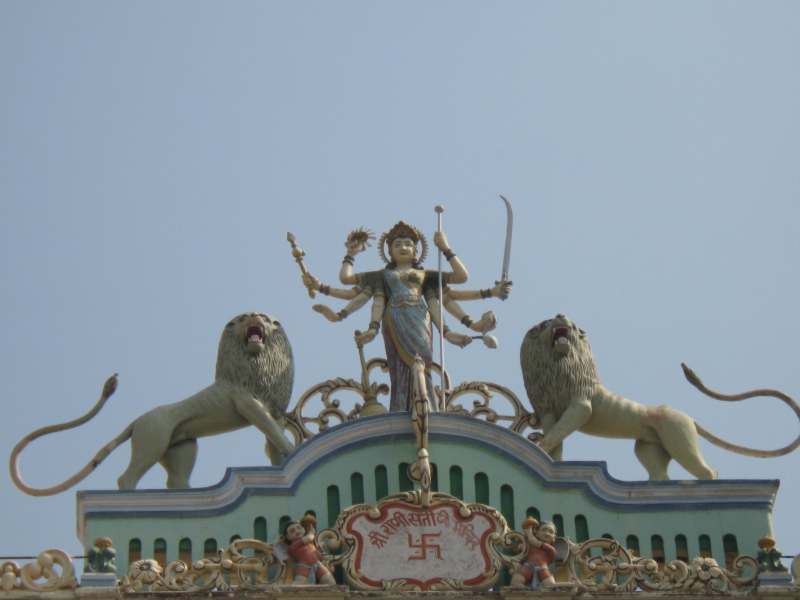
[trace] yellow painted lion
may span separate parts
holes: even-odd
[[[284,414],[291,396],[294,374],[294,361],[288,340],[278,321],[263,313],[245,313],[234,318],[225,327],[220,341],[214,383],[189,398],[176,403],[158,407],[140,416],[107,445],[79,472],[62,483],[49,488],[32,488],[22,481],[19,471],[19,455],[28,443],[41,436],[79,426],[95,416],[117,388],[117,375],[112,376],[105,384],[100,400],[89,413],[71,422],[42,428],[28,435],[15,446],[10,458],[11,479],[25,493],[36,496],[53,495],[69,489],[90,474],[112,451],[126,440],[131,438],[131,462],[118,481],[119,489],[133,489],[145,473],[158,462],[167,472],[167,488],[187,488],[197,455],[197,439],[243,428],[253,424],[267,437],[266,452],[273,464],[279,464],[294,448],[283,434]]]
[[[521,363],[527,395],[543,428],[544,435],[538,445],[555,460],[562,460],[563,439],[576,431],[601,437],[635,439],[635,454],[648,473],[651,480],[668,480],[668,466],[672,458],[699,479],[717,479],[717,472],[704,461],[699,445],[698,434],[718,446],[743,455],[764,458],[786,455],[800,446],[800,435],[792,444],[774,451],[757,450],[729,443],[713,435],[685,414],[667,406],[644,406],[609,391],[600,382],[591,348],[584,331],[560,313],[553,319],[546,320],[530,329],[525,336],[521,348]],[[771,396],[779,398],[791,407],[800,420],[800,408],[791,397],[776,390],[763,389],[736,395],[723,395],[708,389],[689,367],[682,365],[687,379],[705,394],[721,400],[735,401],[758,396]]]

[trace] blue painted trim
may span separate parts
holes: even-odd
[[[778,488],[779,480],[729,480],[691,481],[689,485],[684,481],[620,481],[609,474],[605,461],[568,461],[553,463],[547,455],[529,441],[504,427],[466,416],[450,414],[433,414],[431,418],[430,440],[465,444],[482,448],[499,455],[521,468],[547,490],[579,490],[594,503],[608,509],[627,513],[690,510],[773,509],[773,500],[672,502],[629,504],[609,500],[596,492],[584,474],[579,481],[551,481],[538,463],[523,460],[512,448],[522,443],[529,444],[534,453],[539,453],[543,462],[551,462],[554,470],[569,476],[569,471],[578,468],[598,472],[601,479],[618,488],[636,490],[659,488],[682,488],[688,497],[699,487],[761,486]],[[349,439],[348,430],[352,428],[365,428],[373,419],[387,419],[408,425],[408,413],[390,413],[339,424],[318,434],[292,451],[283,466],[245,467],[228,467],[220,483],[202,488],[185,489],[81,491],[77,493],[79,498],[117,497],[158,494],[167,497],[178,495],[200,495],[234,485],[237,474],[280,473],[305,456],[317,454],[317,446],[325,445],[331,436],[342,437],[343,441],[328,452],[315,457],[286,485],[255,487],[248,485],[227,504],[211,509],[190,509],[180,512],[173,510],[85,511],[84,518],[204,517],[225,514],[242,505],[249,496],[282,496],[295,494],[300,484],[321,464],[347,451],[379,443],[409,441],[416,439],[412,431],[368,435],[355,440]],[[496,438],[499,431],[509,444],[500,444],[496,441],[490,442],[475,436],[474,432],[460,434],[437,430],[436,423],[442,419],[463,419],[468,429],[485,428],[492,438]]]
[[[571,481],[555,482],[547,480],[544,475],[517,455],[506,450],[499,450],[495,447],[473,438],[469,438],[471,445],[484,448],[501,456],[520,467],[535,479],[546,489],[555,490],[579,490],[596,504],[602,507],[625,512],[650,512],[684,510],[755,509],[772,509],[772,502],[711,502],[640,504],[631,505],[612,502],[605,499],[595,492],[587,481]],[[599,469],[607,480],[631,487],[687,486],[681,481],[645,481],[623,482],[610,475],[605,461],[561,461],[558,466],[579,466]],[[703,485],[721,484],[727,486],[733,483],[773,483],[778,488],[779,480],[712,480],[699,482]],[[464,438],[447,434],[431,435],[430,439],[460,443],[464,443]]]

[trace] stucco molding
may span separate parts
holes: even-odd
[[[609,475],[605,462],[571,461],[555,462],[532,442],[507,428],[475,418],[453,414],[434,413],[430,417],[430,440],[434,457],[437,445],[443,442],[481,447],[519,466],[548,490],[579,490],[594,503],[607,509],[628,512],[745,509],[772,509],[779,485],[779,480],[649,481],[624,482]],[[220,482],[210,487],[183,489],[78,491],[77,495],[78,537],[84,541],[87,518],[106,517],[195,517],[225,514],[242,504],[249,495],[293,495],[301,482],[321,464],[355,448],[398,441],[412,442],[415,438],[408,413],[391,413],[346,422],[319,433],[295,449],[280,467],[229,467]]]

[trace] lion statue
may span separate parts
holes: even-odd
[[[61,484],[48,488],[32,488],[23,482],[19,473],[19,454],[30,442],[44,435],[77,427],[95,416],[117,388],[117,374],[106,380],[100,400],[89,413],[73,421],[40,429],[28,435],[15,446],[10,458],[11,479],[25,493],[35,496],[53,495],[68,489],[85,479],[116,447],[131,438],[131,461],[118,481],[118,489],[134,489],[146,472],[158,462],[167,472],[167,488],[187,488],[197,455],[197,439],[239,429],[253,425],[266,435],[267,440],[265,451],[273,465],[280,464],[293,448],[283,433],[284,414],[291,396],[294,374],[294,364],[290,344],[279,322],[264,313],[245,313],[234,318],[224,327],[219,346],[214,384],[179,402],[154,408],[138,418],[102,449],[82,470]]]
[[[543,429],[538,445],[555,460],[562,460],[563,440],[575,431],[597,436],[635,440],[635,455],[648,472],[650,480],[668,480],[668,464],[673,459],[699,479],[717,479],[717,472],[706,463],[700,450],[698,434],[718,446],[743,455],[765,458],[785,455],[800,446],[800,436],[790,445],[774,451],[759,450],[735,445],[716,437],[683,413],[666,406],[644,406],[609,391],[601,384],[586,333],[560,313],[553,319],[546,320],[528,330],[521,347],[521,364],[526,392]],[[720,400],[735,401],[758,396],[771,396],[779,398],[791,407],[800,420],[800,408],[791,397],[776,390],[758,390],[737,395],[723,395],[708,389],[689,367],[682,365],[686,378],[702,392]]]

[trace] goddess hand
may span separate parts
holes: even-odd
[[[315,277],[309,273],[304,273],[302,277],[303,282],[307,289],[311,291],[317,291],[321,288],[321,284],[319,280]]]
[[[470,344],[473,340],[470,336],[458,333],[451,330],[446,332],[444,336],[447,341],[453,344],[463,348]]]
[[[374,340],[378,332],[374,329],[370,329],[359,333],[354,336],[356,341],[357,345],[362,346]]]
[[[481,320],[472,323],[469,327],[473,330],[484,334],[495,329],[499,320],[493,311],[488,311],[482,315]]]
[[[433,241],[436,247],[443,252],[446,252],[450,250],[447,239],[444,232],[439,231],[434,232]]]
[[[491,297],[498,297],[504,300],[507,298],[511,290],[511,286],[513,285],[513,281],[503,281],[497,283],[491,290]]]
[[[346,246],[347,250],[346,254],[351,257],[355,257],[355,255],[366,250],[366,243],[356,240],[352,241],[347,241],[343,244]]]
[[[338,322],[342,320],[342,317],[327,306],[320,304],[312,305],[312,309],[326,317],[329,321],[334,322]]]

